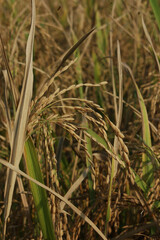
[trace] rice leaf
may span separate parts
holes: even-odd
[[[97,37],[97,39],[96,37],[98,47],[101,52],[102,56],[104,56],[106,52],[107,37],[105,33],[107,32],[105,32],[106,28],[104,31],[104,33],[102,29],[99,29],[102,26],[100,13],[98,9],[97,8],[97,4],[96,6],[96,12],[95,10],[96,16],[96,25],[98,29],[97,33],[96,32]]]
[[[160,2],[157,0],[150,0],[150,4],[152,8],[153,12],[157,22],[159,29],[160,31]]]
[[[49,79],[46,80],[42,86],[39,91],[40,94],[41,90],[43,93],[43,90],[44,84],[45,86],[48,81],[49,83],[51,79],[55,77],[56,73],[59,73],[57,72],[61,69],[60,68],[64,66],[64,64],[66,61],[74,52],[83,42],[93,31],[94,33],[95,28],[95,27],[92,29],[84,35],[69,49],[64,55],[58,64],[57,68],[55,70],[51,76],[50,75]],[[49,85],[48,86],[49,88]]]
[[[144,100],[138,87],[138,85],[137,85],[131,70],[127,65],[123,63],[123,65],[128,71],[129,72],[136,89],[139,103],[141,111],[142,117],[142,126],[143,140],[147,147],[148,146],[150,149],[152,145],[151,142],[151,137],[149,123],[147,111],[144,101]],[[143,168],[143,178],[148,186],[153,186],[154,182],[154,178],[153,165],[151,160],[148,156],[148,154],[144,153],[142,154]],[[147,148],[146,151],[149,151]]]
[[[108,147],[106,141],[102,138],[96,133],[92,130],[88,128],[87,131],[92,137],[96,139],[96,141],[103,145],[105,149],[106,148],[107,150]]]
[[[121,56],[120,49],[120,45],[118,40],[117,43],[117,59],[118,63],[119,81],[119,102],[118,111],[116,127],[119,129],[121,124],[122,119],[123,105],[123,84],[122,69]],[[110,181],[108,197],[108,202],[106,218],[106,223],[105,232],[107,232],[107,225],[110,220],[111,214],[111,201],[112,189],[113,179],[116,175],[117,174],[118,162],[114,159],[116,158],[112,158],[112,163],[111,170]],[[119,143],[118,138],[119,137],[115,136],[114,141],[114,151],[116,155],[118,155]]]
[[[35,2],[36,1],[32,0],[32,18],[31,27],[27,43],[26,52],[26,65],[25,72],[22,89],[19,104],[16,113],[13,131],[12,136],[11,153],[10,157],[10,161],[14,166],[18,167],[20,162],[23,151],[25,139],[25,135],[27,122],[28,118],[30,102],[31,102],[33,86],[33,72],[32,68],[33,68],[32,64],[33,52],[34,34],[35,30]],[[8,171],[7,172],[7,177],[5,187],[5,201],[4,220],[4,224],[3,233],[5,237],[7,220],[9,215],[12,203],[13,193],[15,185],[16,177],[17,173],[10,170]]]
[[[142,25],[147,39],[150,44],[154,54],[158,68],[158,69],[160,73],[160,65],[158,57],[153,45],[152,41],[146,26],[142,15]]]
[[[146,185],[145,181],[142,180],[136,172],[132,169],[132,170],[134,173],[135,177],[135,181],[138,187],[140,187],[143,191],[144,193],[147,192],[147,183]]]
[[[39,221],[43,234],[44,239],[52,240],[56,239],[53,226],[51,215],[48,204],[47,195],[45,189],[42,188],[36,184],[32,182],[30,182],[31,190],[33,195],[35,207],[36,207]],[[39,164],[37,155],[36,150],[32,141],[31,137],[30,136],[26,142],[25,141],[24,155],[26,162],[28,175],[35,179],[44,184],[42,173]]]
[[[86,164],[88,169],[89,167],[90,171],[88,173],[88,182],[89,188],[90,200],[90,204],[93,204],[95,200],[94,182],[93,182],[92,178],[91,165],[93,157],[92,156],[92,150],[91,141],[89,137],[85,136],[86,144],[87,152],[89,153],[89,157],[87,154],[86,159]],[[88,125],[87,121],[85,126],[89,126]]]
[[[15,87],[13,83],[12,75],[10,69],[7,57],[6,55],[4,46],[1,34],[0,35],[0,40],[3,59],[7,70],[5,71],[7,71],[7,75],[10,89],[11,89],[11,97],[13,104],[13,109],[17,104],[17,97]]]
[[[104,235],[94,223],[81,211],[76,207],[69,201],[56,192],[40,182],[29,176],[25,173],[23,171],[19,170],[19,168],[15,166],[0,158],[0,163],[19,174],[41,187],[45,189],[49,192],[56,196],[57,197],[62,201],[64,202],[75,212],[95,230],[99,235],[102,239],[107,240],[107,239]]]
[[[66,198],[64,199],[68,199],[72,194],[79,186],[86,177],[90,169],[88,168],[86,168],[82,173],[80,176],[70,188],[67,192],[64,197]],[[62,201],[60,204],[60,206],[61,212],[63,210],[65,206],[65,202]]]
[[[118,65],[119,81],[119,100],[118,111],[116,127],[119,128],[120,128],[121,123],[122,119],[123,105],[123,84],[122,67],[121,56],[120,49],[120,45],[118,40],[117,42],[117,57]],[[118,153],[118,151],[119,145],[117,136],[115,136],[114,143],[114,151],[117,155]],[[113,177],[115,177],[117,172],[117,170],[118,162],[113,159],[112,161],[114,168],[113,173]]]

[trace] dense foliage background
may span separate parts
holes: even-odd
[[[8,220],[6,234],[6,239],[91,239],[102,239],[93,229],[93,222],[108,239],[160,239],[159,231],[160,205],[160,182],[159,178],[160,168],[160,120],[160,68],[159,61],[160,47],[159,20],[156,14],[159,6],[155,7],[153,2],[137,0],[130,1],[116,0],[112,1],[84,0],[79,1],[53,0],[36,0],[36,17],[34,43],[34,48],[26,49],[31,23],[31,15],[33,6],[30,1],[16,0],[1,0],[0,13],[1,60],[0,73],[0,159],[8,162],[17,146],[13,139],[15,131],[17,108],[20,101],[20,96],[27,66],[32,66],[30,62],[26,63],[26,53],[33,52],[33,93],[32,100],[29,104],[28,120],[24,128],[25,140],[24,152],[19,167],[23,171],[67,199],[87,216],[92,222],[88,225],[85,218],[81,217],[66,204],[63,209],[61,200],[49,192],[40,190],[23,177],[16,181],[10,214]],[[4,223],[4,210],[7,204],[4,200],[4,186],[7,186],[6,167],[1,164],[0,169],[1,178],[0,185],[0,238],[2,238]],[[70,190],[69,195],[65,195]]]

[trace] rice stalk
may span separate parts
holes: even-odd
[[[16,113],[13,131],[12,136],[11,149],[10,162],[17,167],[18,167],[20,162],[23,151],[25,139],[25,131],[27,123],[28,117],[29,107],[31,100],[32,96],[33,80],[32,63],[33,51],[34,36],[35,26],[35,1],[33,0],[32,3],[32,18],[31,27],[26,49],[26,66],[23,84],[19,104]],[[4,224],[3,233],[5,239],[7,220],[9,216],[12,203],[13,193],[15,185],[16,177],[16,173],[8,169],[7,174],[7,178],[5,186],[5,194],[4,192],[5,200],[4,220]]]
[[[75,212],[89,224],[102,238],[102,239],[107,240],[107,239],[104,235],[92,221],[76,207],[70,202],[59,194],[53,190],[49,188],[45,185],[33,178],[28,175],[22,171],[16,166],[13,165],[2,159],[0,159],[0,163],[2,164],[11,170],[16,172],[17,173],[21,175],[27,179],[31,181],[39,186],[43,188],[54,195],[62,201],[64,202]]]
[[[120,45],[118,40],[117,42],[117,59],[118,63],[119,81],[119,99],[118,112],[116,126],[119,130],[120,129],[121,121],[122,121],[123,103],[123,84],[122,69],[121,56],[120,49]],[[112,190],[113,178],[116,176],[117,172],[118,162],[113,158],[112,157],[112,162],[110,178],[109,190],[108,197],[107,213],[106,216],[106,227],[105,231],[107,235],[107,225],[110,220],[111,216],[111,200]],[[114,141],[114,151],[117,156],[118,152],[118,151],[120,147],[119,142],[120,138],[119,140],[117,136],[115,136]]]
[[[116,86],[115,81],[114,70],[113,55],[113,24],[111,21],[110,28],[109,42],[110,46],[110,57],[111,55],[110,64],[111,74],[112,84],[114,99],[114,105],[115,117],[115,121],[117,122],[118,106],[117,108],[116,95],[117,95],[116,92]],[[111,15],[112,19],[114,19],[115,10],[116,6],[117,0],[114,0],[113,3]]]

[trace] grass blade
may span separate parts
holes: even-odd
[[[150,149],[152,145],[151,142],[151,137],[149,123],[147,111],[144,101],[144,100],[138,87],[138,85],[137,85],[131,70],[126,64],[123,64],[123,65],[128,71],[129,72],[136,89],[138,97],[138,99],[141,111],[142,117],[142,124],[143,140],[147,147],[148,146]],[[153,186],[154,174],[153,169],[153,165],[151,161],[151,160],[146,153],[144,153],[142,154],[143,168],[143,177],[146,182],[147,185],[149,186]],[[149,151],[147,148],[146,151]]]
[[[108,146],[106,141],[95,132],[92,130],[88,128],[87,127],[85,134],[87,135],[102,147],[111,157],[116,159],[116,161],[120,164],[122,168],[125,168],[126,167],[124,162],[119,158],[119,156],[114,154],[114,151],[112,151],[112,145]]]
[[[119,128],[120,128],[121,123],[122,119],[123,105],[123,86],[122,69],[121,56],[120,49],[120,45],[118,40],[117,42],[117,57],[118,63],[119,81],[119,102],[118,111],[116,127]],[[109,220],[110,222],[111,212],[111,202],[112,188],[113,178],[116,176],[117,172],[118,163],[113,157],[112,160],[112,164],[111,168],[110,183],[109,187],[108,202],[106,218],[106,228],[105,232],[107,233],[107,227]],[[114,151],[116,155],[118,154],[119,144],[118,138],[119,137],[115,136],[114,141]]]
[[[11,90],[11,98],[13,102],[13,109],[17,104],[17,97],[14,84],[13,83],[12,75],[10,69],[7,57],[6,55],[4,46],[1,34],[0,33],[0,38],[1,48],[3,56],[3,58],[7,71],[8,78],[9,82],[9,86]]]
[[[82,173],[80,176],[70,188],[67,192],[64,197],[67,199],[69,199],[69,198],[72,194],[79,186],[86,177],[89,171],[89,168],[86,168]],[[62,201],[60,204],[60,208],[62,212],[65,206],[65,202]]]
[[[10,162],[17,167],[19,166],[19,162],[20,162],[23,151],[25,139],[25,132],[28,118],[29,108],[32,96],[33,82],[32,60],[33,56],[33,45],[34,41],[35,23],[35,2],[36,1],[32,0],[32,20],[31,27],[27,43],[26,52],[26,63],[25,74],[21,93],[20,100],[16,114],[15,119],[12,137],[11,152],[10,158]],[[4,224],[4,225],[3,233],[5,237],[7,220],[10,212],[12,202],[13,194],[16,178],[16,173],[10,170],[8,171],[7,172],[7,178],[5,186],[5,194],[4,192],[5,197]]]
[[[157,54],[154,48],[151,38],[149,34],[146,26],[142,15],[142,25],[147,39],[150,44],[154,54],[158,68],[158,69],[160,73],[160,65]]]
[[[160,31],[160,5],[158,0],[150,0],[150,4],[152,8],[153,12],[157,22],[159,29]]]
[[[121,123],[122,119],[123,105],[123,85],[122,68],[121,56],[120,49],[120,45],[118,40],[117,42],[117,57],[118,65],[119,81],[119,100],[118,111],[116,127],[119,128],[120,128]],[[119,145],[118,143],[118,139],[117,136],[115,136],[114,143],[114,151],[117,155],[118,151]],[[118,162],[113,159],[113,164],[114,168],[113,172],[113,176],[114,178],[117,172],[117,168]]]
[[[83,42],[93,31],[94,33],[95,28],[92,29],[87,33],[80,38],[66,53],[62,58],[62,60],[60,60],[60,62],[57,67],[55,71],[53,73],[49,78],[50,79],[47,79],[39,90],[38,92],[40,93],[42,91],[43,93],[43,89],[44,85],[46,85],[47,82],[51,82],[50,81],[56,74],[64,64],[66,61],[74,52]],[[49,88],[49,85],[48,86]],[[41,97],[41,94],[40,95]]]
[[[48,204],[47,195],[45,189],[44,189],[40,187],[36,184],[32,182],[30,182],[31,190],[33,195],[35,207],[36,207],[37,211],[38,218],[40,223],[43,234],[44,239],[52,240],[56,239],[52,222],[52,220]],[[38,160],[37,154],[33,143],[31,138],[29,136],[29,138],[25,143],[24,154],[26,162],[28,174],[33,178],[44,184],[42,175]]]

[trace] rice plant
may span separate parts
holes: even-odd
[[[0,188],[0,239],[65,239],[69,240],[84,239],[160,239],[159,229],[160,205],[160,185],[159,174],[160,170],[159,121],[160,91],[159,76],[160,72],[159,55],[159,17],[158,13],[160,6],[158,1],[122,1],[118,0],[110,1],[39,1],[1,0],[0,23],[1,28],[0,39],[1,54],[0,93],[0,171],[1,175]]]

